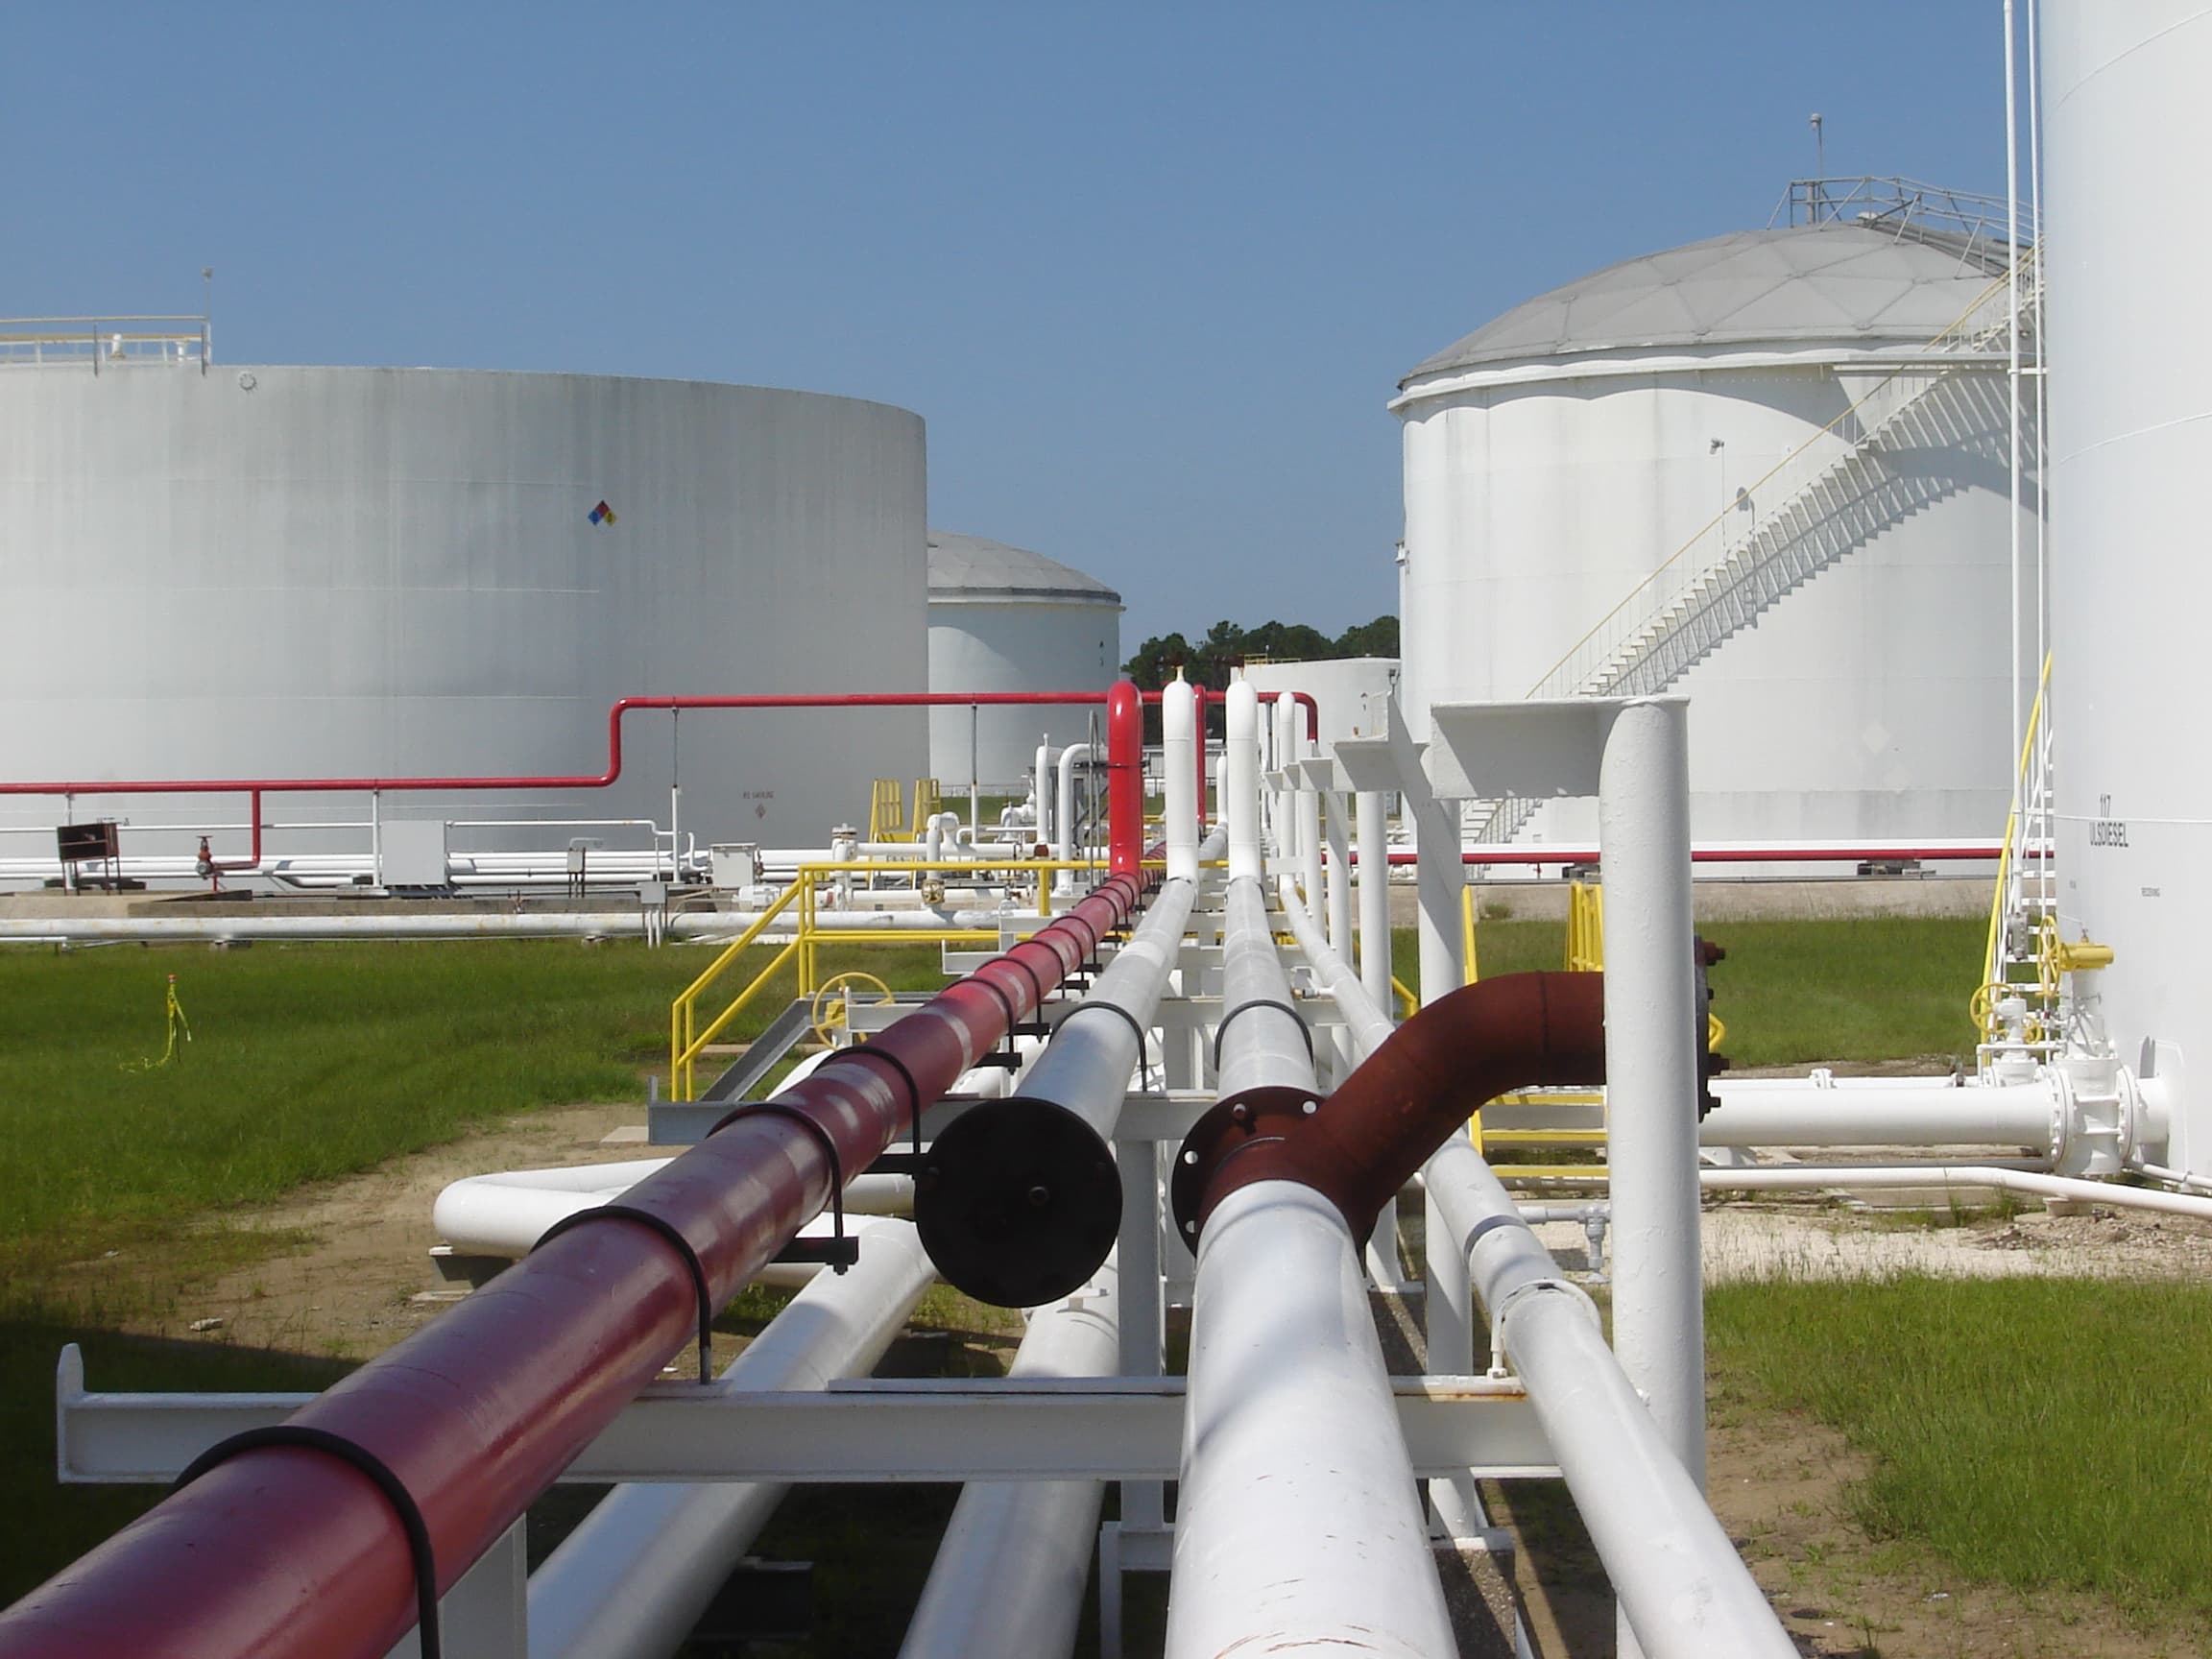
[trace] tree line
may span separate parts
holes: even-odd
[[[1398,658],[1400,651],[1400,619],[1388,614],[1349,628],[1334,639],[1310,626],[1268,621],[1249,631],[1227,620],[1215,622],[1195,644],[1179,632],[1145,639],[1122,669],[1141,689],[1161,690],[1180,667],[1189,682],[1214,691],[1227,689],[1231,670],[1250,661],[1307,661],[1358,657]]]

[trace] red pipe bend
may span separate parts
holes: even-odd
[[[1516,1089],[1540,1086],[1595,1086],[1605,1081],[1602,973],[1534,972],[1501,976],[1455,991],[1408,1020],[1310,1114],[1314,1092],[1279,1089],[1251,1091],[1214,1106],[1185,1140],[1171,1190],[1178,1225],[1193,1245],[1214,1207],[1231,1191],[1262,1180],[1293,1180],[1324,1193],[1344,1215],[1356,1238],[1365,1238],[1380,1211],[1445,1141],[1487,1101]]]
[[[371,1451],[397,1476],[421,1508],[432,1541],[441,1591],[452,1584],[697,1332],[697,1308],[686,1262],[651,1227],[612,1218],[565,1232],[295,1414],[292,1422],[334,1432]],[[413,1625],[415,1601],[408,1546],[391,1508],[368,1477],[323,1454],[292,1446],[248,1451],[209,1472],[0,1615],[0,1659],[109,1659],[167,1654],[250,1659],[377,1659]],[[827,1065],[781,1095],[829,1132],[843,1175],[856,1174],[1007,1032],[1009,1019],[1025,1020],[1097,935],[1125,922],[1139,904],[1138,878],[1116,876],[1031,942],[1026,971],[998,958],[981,968],[1000,993],[964,979],[878,1035],[862,1050],[884,1058]],[[667,1220],[698,1255],[717,1310],[829,1202],[832,1172],[821,1142],[788,1117],[757,1113],[733,1123],[625,1194],[623,1203]]]

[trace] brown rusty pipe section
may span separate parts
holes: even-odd
[[[1290,1180],[1318,1190],[1342,1213],[1355,1238],[1365,1238],[1382,1208],[1461,1124],[1490,1100],[1517,1089],[1543,1086],[1596,1086],[1605,1081],[1603,974],[1596,973],[1530,972],[1484,980],[1457,991],[1424,1009],[1402,1026],[1324,1101],[1301,1090],[1260,1089],[1216,1104],[1190,1133],[1178,1158],[1173,1195],[1178,1227],[1193,1246],[1211,1212],[1229,1192],[1262,1180]]]

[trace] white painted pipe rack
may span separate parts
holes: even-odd
[[[1724,1190],[1886,1190],[1934,1188],[1992,1188],[2029,1195],[2212,1219],[2212,1197],[1991,1165],[1795,1166],[1701,1169],[1698,1178],[1703,1189]]]
[[[1516,1204],[1472,1146],[1455,1141],[1430,1161],[1426,1175],[1430,1196],[1461,1252],[1503,1354],[1526,1385],[1637,1643],[1647,1659],[1793,1659],[1796,1649],[1684,1467],[1604,1342],[1597,1311],[1583,1292],[1570,1285],[1516,1210]]]
[[[968,1483],[964,1486],[900,1651],[901,1659],[1063,1659],[1074,1644],[1097,1533],[1103,1488],[1098,1480]],[[1089,1285],[1059,1304],[1034,1310],[1009,1374],[1015,1379],[1109,1377],[1118,1369],[1118,1275],[1111,1259]]]
[[[781,1482],[618,1484],[528,1579],[528,1659],[660,1659],[676,1651],[787,1490]],[[853,1225],[860,1240],[858,1261],[845,1275],[821,1274],[797,1296],[724,1374],[722,1389],[734,1395],[727,1408],[742,1412],[745,1393],[818,1389],[833,1379],[865,1374],[875,1366],[934,1274],[910,1224],[867,1218]]]

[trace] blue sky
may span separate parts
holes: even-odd
[[[1336,630],[1396,607],[1392,547],[1402,527],[1393,384],[1413,363],[1524,298],[1619,258],[1765,222],[1790,178],[1812,172],[1811,110],[1825,115],[1830,173],[1899,173],[1991,194],[2004,189],[2001,12],[1997,0],[1766,4],[606,7],[16,8],[0,111],[11,232],[0,240],[0,315],[197,311],[203,264],[216,268],[217,356],[228,361],[440,365],[726,379],[869,397],[918,410],[929,422],[931,523],[1030,546],[1111,581],[1128,600],[1122,638],[1274,617]]]

